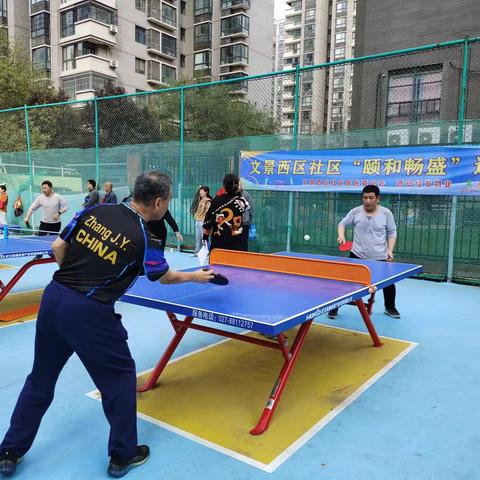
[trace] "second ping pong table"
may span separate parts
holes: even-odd
[[[0,281],[0,300],[1,302],[30,267],[36,265],[55,262],[52,252],[51,245],[58,235],[34,236],[36,235],[24,236],[15,236],[13,232],[10,234],[8,229],[2,229],[3,236],[0,240],[0,260],[22,258],[28,258],[35,257],[22,266],[6,284]]]
[[[259,435],[267,429],[314,318],[342,305],[355,302],[376,348],[382,345],[370,317],[376,290],[387,286],[420,272],[422,267],[418,265],[370,261],[316,255],[283,253],[272,255],[214,249],[210,258],[211,268],[229,278],[229,285],[193,284],[161,285],[142,276],[121,299],[125,302],[165,311],[175,331],[173,338],[147,380],[138,390],[142,392],[154,387],[159,377],[188,329],[193,329],[214,334],[279,350],[284,358],[284,363],[265,407],[256,426],[249,433]],[[192,322],[195,318],[223,325],[274,336],[276,342]],[[289,349],[284,331],[296,326],[300,326]],[[175,314],[185,315],[184,320],[179,320]],[[362,299],[369,296],[367,305]]]

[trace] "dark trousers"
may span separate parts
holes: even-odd
[[[250,228],[250,224],[243,224],[242,229],[242,235],[241,233],[242,239],[242,246],[241,250],[244,251],[248,251],[249,234]]]
[[[136,405],[136,379],[135,366],[127,344],[127,333],[120,320],[121,316],[115,313],[112,305],[103,304],[52,281],[45,290],[41,303],[36,328],[34,360],[32,371],[28,376],[19,397],[11,419],[10,427],[0,447],[0,451],[8,449],[21,456],[29,450],[34,440],[43,416],[53,400],[55,385],[61,371],[71,355],[75,352],[81,360],[102,396],[103,409],[111,428],[108,449],[109,455],[127,459],[135,455],[137,442]]]
[[[395,308],[396,290],[395,284],[393,284],[384,288],[383,287],[384,305],[386,309],[391,309]],[[361,257],[356,256],[354,253],[350,252],[349,257],[349,258],[353,258],[358,259]],[[338,311],[338,307],[337,309],[332,309],[332,312]]]
[[[40,236],[44,236],[48,234],[47,232],[55,233],[59,233],[61,228],[61,222],[53,223],[45,223],[41,221],[40,223],[38,235]]]

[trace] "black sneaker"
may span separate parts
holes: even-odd
[[[336,319],[338,315],[338,308],[336,309],[330,310],[327,315],[329,319]]]
[[[131,470],[143,464],[148,460],[150,453],[149,447],[145,445],[137,446],[137,450],[136,455],[127,460],[122,460],[115,457],[111,457],[107,471],[108,475],[117,478],[123,477],[125,475]]]
[[[21,462],[23,458],[8,450],[5,450],[0,453],[0,474],[4,476],[13,476],[16,470],[17,465]]]
[[[385,309],[384,313],[389,316],[396,319],[400,319],[400,314],[396,308],[385,308]]]

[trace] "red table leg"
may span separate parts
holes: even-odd
[[[360,312],[368,330],[373,341],[375,347],[381,347],[382,344],[377,334],[374,326],[372,322],[368,311],[362,299],[357,299],[355,302]]]
[[[50,263],[55,262],[55,258],[49,257],[47,258],[43,258],[31,260],[21,267],[18,271],[6,285],[2,284],[0,286],[0,301],[2,301],[9,292],[25,273],[28,269],[35,265]]]
[[[269,399],[257,424],[250,432],[253,435],[260,435],[268,428],[269,424],[280,399],[282,393],[288,380],[289,376],[292,371],[313,320],[311,320],[301,325],[290,350],[288,358],[286,358],[277,380],[271,393]]]
[[[156,383],[160,375],[168,363],[171,357],[188,329],[194,318],[191,316],[185,317],[184,322],[179,322],[174,314],[170,312],[166,312],[176,333],[169,345],[147,380],[143,385],[137,388],[137,392],[143,392],[155,386]]]

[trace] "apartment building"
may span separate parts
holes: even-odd
[[[287,9],[285,13],[284,58],[284,69],[292,69],[298,65],[303,66],[313,65],[352,57],[354,44],[355,0],[287,0]],[[347,125],[350,108],[350,99],[343,93],[351,91],[351,76],[345,76],[341,68],[336,69],[307,71],[301,73],[298,126],[300,133],[318,133],[341,130],[343,125]],[[294,108],[295,80],[293,76],[283,78],[282,110],[281,129],[283,133],[292,133],[294,124]]]
[[[30,49],[33,62],[37,68],[43,71],[73,99],[91,98],[95,90],[110,80],[126,89],[130,93],[162,88],[178,79],[195,77],[203,81],[241,77],[270,71],[273,28],[273,0],[27,0],[0,0],[1,28],[8,30],[9,39],[16,42],[22,40]]]

